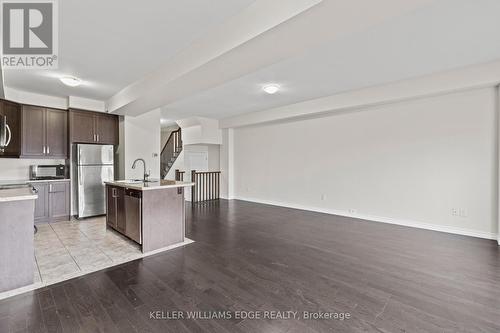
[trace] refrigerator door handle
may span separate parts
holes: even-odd
[[[78,175],[79,185],[82,185],[82,171],[81,167],[79,167],[77,173],[78,171]]]

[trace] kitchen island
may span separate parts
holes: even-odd
[[[169,180],[150,181],[148,182],[128,180],[106,182],[106,218],[107,226],[117,231],[141,245],[143,253],[154,251],[184,242],[185,232],[185,214],[184,187],[192,187],[195,183]]]
[[[31,187],[0,189],[0,293],[33,284],[34,278],[34,212],[35,202],[37,195],[33,192]]]

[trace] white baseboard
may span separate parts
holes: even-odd
[[[399,219],[388,217],[382,217],[373,215],[354,213],[349,213],[341,210],[313,207],[274,201],[262,200],[254,198],[238,196],[234,198],[239,200],[284,207],[328,214],[354,218],[376,222],[386,223],[423,229],[461,235],[487,239],[497,240],[500,246],[500,236],[494,233],[486,232],[463,228],[452,227],[426,223],[418,221]]]

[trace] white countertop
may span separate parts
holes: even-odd
[[[126,180],[121,180],[117,181],[105,182],[105,184],[115,186],[123,187],[132,189],[143,190],[152,190],[166,188],[189,187],[194,185],[194,182],[189,182],[170,180],[161,180],[149,182],[138,182]]]
[[[34,200],[38,198],[37,194],[33,193],[30,188],[26,187],[22,187],[24,188],[20,188],[4,189],[0,190],[0,202],[7,202],[25,200]]]
[[[0,180],[0,185],[18,185],[36,183],[55,182],[61,182],[70,181],[70,179],[58,179],[38,180],[34,180],[25,179],[21,180]]]

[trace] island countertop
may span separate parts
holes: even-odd
[[[122,180],[117,181],[113,181],[105,182],[106,185],[116,186],[139,190],[143,191],[148,190],[152,190],[165,188],[169,188],[188,187],[195,185],[193,182],[189,182],[170,180],[161,180],[145,182],[140,181]]]
[[[0,190],[0,202],[8,202],[15,201],[28,200],[32,200],[37,199],[37,194],[32,192],[31,188],[25,187],[21,188],[1,189]]]

